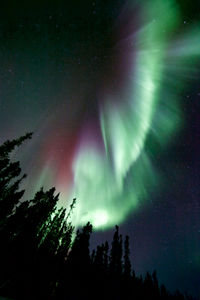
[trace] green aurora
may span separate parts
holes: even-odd
[[[179,25],[181,20],[179,11],[174,2],[170,0],[162,1],[144,2],[141,8],[142,26],[137,32],[133,32],[129,39],[134,39],[135,65],[130,66],[132,73],[129,79],[128,91],[119,105],[115,105],[116,95],[109,95],[100,109],[101,130],[104,143],[104,149],[103,153],[92,142],[83,144],[76,156],[73,163],[74,185],[70,198],[74,197],[78,198],[73,220],[78,225],[82,225],[89,220],[93,225],[95,229],[107,229],[116,224],[122,223],[132,211],[136,210],[142,205],[152,189],[159,188],[163,181],[162,175],[156,171],[156,163],[152,163],[150,156],[156,155],[156,151],[163,151],[174,137],[183,124],[183,116],[180,106],[179,91],[185,86],[182,72],[190,72],[199,53],[200,43],[198,39],[200,32],[196,27],[191,28],[190,32],[181,37],[177,38],[174,32]],[[157,149],[152,149],[151,145],[156,139]],[[173,80],[177,81],[178,87],[173,86]]]

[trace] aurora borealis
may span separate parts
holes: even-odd
[[[91,135],[91,142],[88,147],[87,140],[83,139],[84,141],[73,164],[74,181],[75,189],[74,195],[81,195],[77,197],[86,200],[78,202],[79,218],[84,210],[88,211],[83,218],[83,223],[89,218],[95,227],[102,226],[110,227],[123,221],[129,211],[136,208],[138,202],[147,189],[146,182],[157,175],[152,170],[148,155],[145,149],[145,143],[150,130],[154,130],[160,139],[163,139],[162,134],[157,127],[153,124],[156,112],[158,109],[159,94],[162,81],[162,69],[163,59],[165,55],[167,41],[167,37],[178,17],[175,9],[170,2],[163,3],[157,2],[154,6],[146,4],[144,12],[141,12],[141,19],[145,14],[145,23],[138,30],[138,32],[134,32],[134,28],[130,28],[131,34],[123,40],[116,47],[130,47],[127,52],[130,57],[129,67],[131,70],[127,79],[127,90],[120,95],[112,93],[105,95],[104,103],[100,107],[100,115],[101,133],[103,137],[103,153],[96,148],[92,133]],[[170,134],[178,124],[178,116],[175,116],[170,112],[170,116],[165,116],[165,112],[158,112],[158,114],[163,114],[164,122],[170,117],[170,123],[168,128],[165,123],[165,134]],[[129,181],[128,186],[130,193],[124,188],[126,179]],[[134,176],[135,172],[140,179],[139,183]],[[159,15],[163,15],[162,19],[156,20]],[[163,14],[165,10],[169,11],[167,15]],[[174,125],[173,122],[174,117],[176,118]],[[162,34],[159,33],[162,27]]]
[[[20,6],[11,1],[1,13],[0,30],[0,103],[1,141],[17,137],[28,131],[34,132],[32,140],[15,154],[28,176],[24,184],[27,191],[25,197],[31,197],[42,185],[46,189],[55,186],[60,195],[60,204],[69,207],[73,198],[78,198],[72,219],[73,223],[78,226],[91,221],[97,234],[111,229],[116,223],[131,231],[130,222],[137,222],[139,216],[144,227],[152,227],[151,218],[143,215],[154,215],[159,228],[163,226],[164,230],[163,235],[168,236],[169,220],[163,221],[171,212],[169,198],[174,198],[173,204],[178,210],[171,222],[179,221],[182,227],[184,216],[178,212],[189,201],[181,190],[189,181],[184,170],[188,165],[185,160],[181,161],[180,140],[186,146],[188,137],[193,136],[194,128],[188,130],[188,104],[187,100],[200,93],[198,89],[200,49],[200,29],[199,25],[200,7],[197,2],[169,0],[133,1],[59,1],[29,2]],[[193,217],[191,228],[196,228],[195,234],[191,235],[188,226],[188,239],[182,236],[181,243],[184,239],[192,246],[182,246],[185,250],[184,255],[192,264],[200,266],[199,257],[196,253],[199,246],[197,239],[200,224],[191,212]],[[195,185],[186,196],[191,199],[200,181],[194,179]],[[169,247],[173,257],[178,247]],[[144,263],[143,267],[138,265],[138,271],[150,265]],[[142,227],[137,232],[143,236],[145,231]],[[166,238],[164,247],[172,241]],[[161,254],[160,259],[160,266],[165,259]],[[182,205],[179,200],[179,192],[183,199]],[[136,247],[136,252],[145,251]],[[195,107],[191,101],[190,110]],[[154,256],[149,248],[150,258]],[[173,182],[177,182],[177,186],[173,187]],[[163,237],[159,235],[159,244]],[[193,175],[190,169],[187,174]],[[192,146],[196,142],[189,141]],[[169,280],[163,275],[163,280]],[[170,228],[170,235],[174,236]]]
[[[101,78],[110,72],[108,65],[104,73],[99,75],[98,83],[96,87],[96,100],[90,99],[95,102],[95,118],[92,110],[88,113],[80,131],[75,132],[69,141],[74,147],[71,158],[66,160],[69,154],[63,147],[68,141],[55,140],[50,138],[49,151],[45,149],[45,160],[42,173],[36,180],[41,185],[53,184],[56,179],[58,188],[61,192],[62,203],[69,202],[74,196],[78,199],[73,221],[79,226],[90,220],[95,228],[109,228],[124,221],[129,213],[137,208],[138,202],[144,198],[151,186],[150,180],[153,186],[159,186],[157,175],[152,165],[146,145],[147,137],[151,135],[158,140],[161,145],[166,143],[167,139],[174,135],[181,122],[180,112],[177,106],[178,98],[178,91],[172,89],[169,82],[167,87],[170,92],[166,90],[166,76],[173,76],[174,69],[166,71],[167,60],[176,57],[176,75],[179,79],[183,68],[193,67],[192,63],[188,64],[186,61],[189,56],[192,60],[199,54],[197,50],[199,43],[187,51],[183,51],[192,35],[197,41],[198,30],[194,36],[191,28],[191,35],[181,37],[177,47],[173,31],[179,24],[180,14],[178,9],[173,1],[155,1],[154,5],[145,2],[135,9],[134,0],[119,9],[117,18],[113,21],[114,25],[110,35],[114,40],[111,50],[114,56],[113,67],[119,70],[108,75],[111,77],[107,81]],[[46,170],[48,174],[52,174],[53,180],[49,180]],[[138,24],[133,23],[136,15]],[[70,93],[66,98],[66,102],[71,97]],[[113,85],[112,81],[117,81],[117,86]],[[163,101],[163,93],[166,97]],[[88,76],[85,71],[84,76]]]

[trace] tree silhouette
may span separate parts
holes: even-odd
[[[14,147],[19,147],[24,141],[32,137],[32,133],[27,133],[27,134],[18,139],[11,141],[6,141],[0,148],[0,226],[3,226],[8,215],[12,213],[15,206],[19,201],[24,194],[24,190],[19,191],[19,186],[21,182],[27,175],[23,175],[21,178],[15,179],[20,175],[21,171],[19,162],[10,162],[10,156],[11,152],[16,148]]]
[[[58,209],[59,194],[55,193],[55,187],[45,192],[42,187],[31,200],[21,199],[25,191],[18,188],[25,175],[20,177],[21,170],[19,162],[11,162],[10,157],[11,152],[32,136],[31,132],[18,139],[5,142],[0,148],[0,239],[1,243],[0,252],[0,295],[17,299],[88,299],[111,299],[115,300],[125,299],[182,300],[193,300],[191,296],[181,294],[178,290],[174,295],[168,292],[164,285],[159,286],[155,270],[152,275],[148,271],[145,278],[136,276],[131,266],[130,255],[129,237],[126,236],[124,242],[117,225],[110,248],[108,242],[103,243],[90,253],[90,237],[92,233],[92,224],[88,223],[75,233],[75,229],[71,223],[70,218],[77,199],[73,199],[68,212],[62,207]]]
[[[124,268],[123,273],[124,271],[124,275],[126,278],[130,278],[131,274],[131,263],[130,259],[129,255],[130,257],[129,241],[129,237],[127,236],[125,237],[124,248]]]
[[[110,261],[110,269],[111,273],[112,273],[116,275],[121,275],[122,273],[122,238],[121,234],[119,237],[119,228],[116,224],[116,230],[113,237],[111,252]]]

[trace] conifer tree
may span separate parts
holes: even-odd
[[[107,240],[104,245],[103,261],[104,267],[104,268],[106,271],[107,273],[108,268],[109,256],[108,258],[109,245]]]
[[[18,139],[10,141],[6,141],[3,145],[0,146],[0,226],[5,223],[5,218],[12,213],[14,208],[19,201],[22,197],[24,193],[24,190],[19,191],[19,186],[21,182],[26,176],[26,175],[21,176],[21,178],[18,178],[21,172],[20,163],[18,162],[11,162],[10,157],[11,152],[17,147],[18,147],[26,140],[32,138],[32,133],[28,133]]]
[[[125,237],[124,248],[124,274],[126,278],[129,278],[131,274],[131,265],[130,256],[129,258],[130,254],[129,241],[129,237],[127,236]]]
[[[110,269],[111,273],[115,274],[116,275],[121,275],[122,269],[122,237],[123,236],[119,235],[119,228],[117,225],[115,228],[116,230],[114,234],[112,243],[110,259]]]
[[[155,272],[155,269],[152,275],[153,285],[153,296],[155,300],[158,300],[160,297],[160,291],[158,282],[156,270]]]
[[[24,175],[19,178],[21,172],[20,163],[11,161],[10,156],[12,152],[15,148],[20,146],[24,141],[32,137],[32,133],[27,133],[27,134],[17,139],[11,141],[7,141],[2,145],[0,147],[0,238],[1,242],[0,253],[0,266],[1,270],[0,275],[0,286],[4,287],[10,280],[9,275],[13,269],[14,264],[12,254],[12,243],[16,235],[20,229],[19,226],[19,220],[24,217],[22,213],[20,219],[18,214],[13,215],[14,210],[18,210],[17,206],[22,197],[24,193],[24,190],[19,190],[20,184],[26,175]],[[28,201],[21,204],[21,209],[20,211],[24,213],[27,209],[28,205]]]

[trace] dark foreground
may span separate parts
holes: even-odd
[[[162,285],[160,286],[157,279],[156,272],[152,274],[147,273],[144,278],[136,276],[131,266],[129,255],[129,237],[122,238],[117,225],[111,244],[107,242],[100,245],[91,253],[89,248],[90,236],[92,232],[92,226],[89,222],[80,231],[74,232],[74,228],[69,219],[75,204],[75,198],[68,213],[64,208],[57,209],[59,195],[55,195],[55,189],[53,188],[46,192],[42,189],[36,193],[34,199],[22,201],[24,191],[19,191],[19,185],[25,176],[20,176],[21,171],[19,162],[12,162],[9,157],[12,151],[27,139],[32,138],[30,133],[18,139],[4,143],[0,148],[0,239],[1,243],[0,252],[0,265],[1,269],[0,276],[0,299],[109,299],[151,299],[156,300],[161,299],[165,300],[169,299],[180,300],[193,299],[192,297],[182,294],[178,291],[173,295]]]

